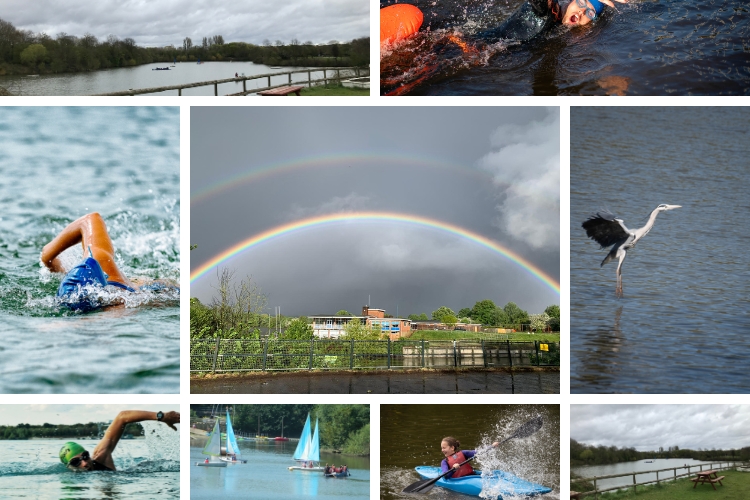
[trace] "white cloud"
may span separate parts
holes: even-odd
[[[493,175],[493,180],[499,190],[501,201],[497,206],[498,216],[497,225],[511,236],[535,248],[550,246],[559,247],[560,207],[560,140],[559,111],[555,107],[543,121],[535,121],[525,125],[502,125],[493,132],[490,138],[492,150],[479,160],[479,166]]]

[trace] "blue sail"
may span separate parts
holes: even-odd
[[[228,456],[235,454],[239,460],[241,454],[239,448],[237,444],[230,418],[228,410],[227,409],[226,424],[227,440],[227,444],[226,451]]]
[[[319,433],[319,428],[318,419],[316,419],[316,426],[313,438],[311,442],[308,455],[308,459],[316,462],[320,462],[320,456]]]
[[[305,456],[311,439],[310,426],[310,418],[309,414],[308,414],[300,439],[293,456],[293,460],[311,460]]]

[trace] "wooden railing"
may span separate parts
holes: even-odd
[[[156,93],[173,90],[177,90],[180,97],[183,89],[210,86],[214,86],[214,95],[218,96],[218,86],[225,83],[242,82],[244,91],[227,95],[239,96],[252,94],[277,87],[294,83],[301,84],[307,84],[309,88],[314,84],[322,83],[326,85],[330,82],[340,82],[346,79],[369,76],[369,67],[324,67],[275,73],[245,76],[233,78],[150,88],[136,89],[100,94],[96,96],[131,96]],[[267,87],[247,89],[247,81],[267,79]],[[288,82],[271,85],[271,77],[288,75]],[[307,80],[292,81],[292,74],[307,74]],[[323,78],[312,79],[312,73],[323,72]]]
[[[627,473],[601,476],[596,476],[589,478],[579,478],[571,479],[571,483],[593,482],[594,490],[573,494],[571,492],[571,497],[582,498],[593,495],[598,499],[598,494],[610,491],[624,489],[632,487],[635,493],[637,487],[654,483],[658,484],[663,481],[668,481],[689,476],[697,471],[710,470],[720,470],[735,469],[737,466],[737,462],[728,462],[724,465],[724,461],[717,464],[708,464],[686,465],[678,467],[663,469],[644,471],[639,471]],[[632,484],[599,489],[597,485],[598,480],[632,476]],[[648,481],[636,482],[636,476],[642,474],[653,474],[656,473],[656,479]],[[670,474],[659,477],[659,472],[672,472]],[[677,474],[677,471],[687,469],[686,473]]]

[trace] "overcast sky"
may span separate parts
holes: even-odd
[[[217,0],[53,0],[3,0],[0,18],[11,23],[18,29],[29,30],[35,33],[44,32],[53,37],[62,32],[79,37],[87,33],[94,34],[101,42],[111,34],[121,39],[133,38],[139,46],[181,46],[184,37],[190,37],[194,44],[200,44],[203,37],[222,35],[225,42],[238,41],[260,44],[266,39],[272,42],[280,40],[288,44],[294,37],[301,42],[326,43],[332,40],[343,42],[369,36],[369,0],[245,0],[239,1]]]
[[[140,405],[126,404],[120,405],[84,404],[50,405],[5,404],[0,406],[0,425],[8,425],[15,426],[21,423],[35,425],[41,425],[45,423],[56,424],[71,424],[95,422],[106,422],[112,420],[121,410],[141,410],[158,412],[159,411],[179,411],[179,405]]]
[[[366,211],[393,212],[435,219],[491,239],[528,260],[559,282],[560,251],[559,246],[559,108],[435,107],[268,107],[218,108],[191,108],[191,242],[199,247],[190,254],[193,271],[229,247],[267,230],[317,215]],[[371,296],[370,305],[398,316],[431,312],[444,305],[457,311],[486,298],[501,306],[512,301],[531,313],[540,313],[550,304],[559,304],[559,295],[518,265],[476,243],[443,231],[395,223],[351,222],[290,233],[247,250],[224,264],[239,276],[250,275],[268,298],[268,311],[279,305],[284,315],[332,314],[343,309],[358,315]],[[209,272],[191,285],[191,294],[208,303],[215,294],[216,272]],[[262,176],[242,177],[265,170],[270,165],[281,165]],[[233,178],[225,189],[206,190]],[[303,159],[302,167],[289,168]]]
[[[712,405],[708,404],[682,405],[575,405],[571,406],[571,438],[581,443],[599,446],[633,447],[640,451],[654,451],[662,447],[667,450],[671,445],[685,449],[739,449],[750,445],[750,405]]]

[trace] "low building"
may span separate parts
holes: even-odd
[[[446,324],[439,321],[412,321],[411,326],[411,330],[451,330],[475,332],[482,332],[482,324],[468,324],[464,323]]]
[[[411,333],[411,321],[407,319],[386,317],[384,309],[369,308],[368,306],[363,306],[362,316],[311,316],[313,331],[314,335],[320,338],[330,338],[334,339],[338,338],[346,333],[346,327],[351,321],[358,320],[362,324],[370,328],[375,328],[380,327],[381,332],[388,335],[391,340],[397,340],[404,337],[408,337]]]

